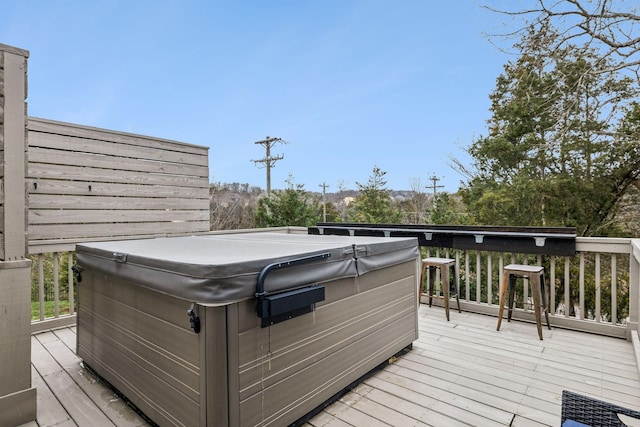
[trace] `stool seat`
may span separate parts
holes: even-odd
[[[429,284],[428,288],[429,306],[432,306],[432,298],[441,298],[444,300],[444,304],[447,321],[450,321],[449,306],[449,288],[450,284],[449,277],[449,271],[450,267],[455,266],[455,259],[434,257],[427,257],[422,259],[420,279],[420,288],[418,294],[418,303],[420,303],[420,298],[422,294],[422,289],[424,277],[424,272],[425,268],[429,268]],[[440,269],[441,282],[442,286],[442,296],[433,296],[433,290],[436,277],[436,269]],[[455,295],[458,308],[460,313],[459,292],[456,287]]]
[[[544,278],[544,267],[535,265],[513,264],[509,264],[503,268],[503,276],[500,289],[500,298],[497,329],[499,332],[503,315],[507,289],[509,290],[508,307],[508,316],[507,320],[511,321],[514,301],[516,278],[525,278],[530,281],[534,305],[534,309],[538,333],[540,340],[543,340],[541,321],[541,312],[544,311],[545,316],[548,328],[551,330],[549,319]]]
[[[515,273],[519,272],[523,274],[539,273],[544,271],[544,267],[540,266],[532,265],[510,264],[503,268],[504,271],[511,271]]]
[[[423,265],[438,266],[450,266],[455,265],[455,259],[447,258],[431,257],[427,257],[422,259],[422,261]]]

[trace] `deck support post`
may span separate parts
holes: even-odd
[[[31,383],[31,337],[30,282],[31,262],[27,257],[27,202],[26,181],[27,147],[27,70],[28,51],[0,44],[0,296],[0,381],[0,425],[20,425],[36,419],[36,390]]]

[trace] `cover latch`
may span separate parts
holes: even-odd
[[[191,307],[187,310],[187,313],[189,317],[190,321],[191,328],[193,329],[195,333],[199,333],[200,331],[200,319],[195,310],[195,303],[192,303]]]

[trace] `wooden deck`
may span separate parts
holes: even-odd
[[[632,343],[623,340],[558,329],[544,331],[544,341],[538,340],[535,325],[522,322],[503,322],[500,332],[495,331],[497,318],[451,310],[451,321],[447,322],[442,308],[421,305],[419,313],[420,337],[414,344],[413,350],[374,375],[309,421],[306,426],[469,426],[558,426],[560,419],[562,389],[567,389],[632,408],[640,409],[640,383]],[[38,392],[38,420],[25,426],[138,426],[149,424],[109,389],[83,368],[75,354],[75,327],[37,334],[32,337],[32,381]]]

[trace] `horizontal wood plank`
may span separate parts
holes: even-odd
[[[205,210],[126,210],[121,210],[30,210],[29,213],[29,226],[49,224],[82,224],[105,223],[128,223],[151,222],[161,223],[166,222],[209,221],[209,212]]]
[[[28,180],[29,194],[45,194],[54,196],[61,195],[100,196],[166,198],[201,199],[209,199],[209,192],[207,187],[203,188],[159,185],[149,185],[114,183],[109,183],[86,181],[38,180]]]
[[[27,177],[29,182],[30,188],[41,180],[64,180],[100,183],[100,182],[111,183],[122,183],[144,185],[152,185],[186,187],[206,188],[208,193],[209,184],[208,177],[201,177],[185,175],[181,175],[140,173],[135,171],[127,171],[119,170],[116,174],[112,169],[96,168],[91,168],[87,166],[34,163],[29,163]]]
[[[204,199],[160,198],[121,197],[99,196],[82,196],[60,195],[53,198],[48,195],[30,194],[29,199],[29,205],[31,209],[82,209],[91,210],[114,209],[148,209],[207,210],[209,209],[209,201]]]
[[[68,165],[82,165],[93,168],[101,168],[111,170],[113,174],[120,170],[163,174],[184,175],[200,177],[208,177],[208,166],[203,166],[136,159],[124,157],[96,155],[90,153],[68,152],[45,148],[33,147],[29,152],[29,162],[34,163]]]
[[[131,223],[111,223],[89,224],[71,224],[31,225],[29,228],[28,237],[30,244],[36,244],[38,240],[42,240],[53,239],[60,236],[64,236],[69,239],[91,237],[91,238],[104,237],[116,237],[120,236],[123,238],[139,235],[161,235],[177,233],[185,233],[190,232],[195,233],[208,231],[210,226],[209,220],[205,221],[171,222]]]
[[[175,150],[198,154],[204,151],[208,151],[208,147],[172,140],[105,129],[85,126],[33,117],[28,118],[27,126],[29,133],[34,132],[41,132],[65,135],[75,137],[100,140],[109,142],[124,143],[146,147],[153,147],[161,149]]]
[[[174,145],[170,149],[158,147],[151,147],[136,145],[124,142],[115,142],[107,143],[103,140],[95,139],[89,139],[78,137],[70,137],[66,135],[36,132],[29,132],[29,150],[33,150],[35,147],[46,148],[62,151],[71,152],[80,152],[101,155],[122,157],[166,162],[204,166],[208,166],[208,152],[205,150],[198,154],[181,151],[182,146],[178,145]]]

